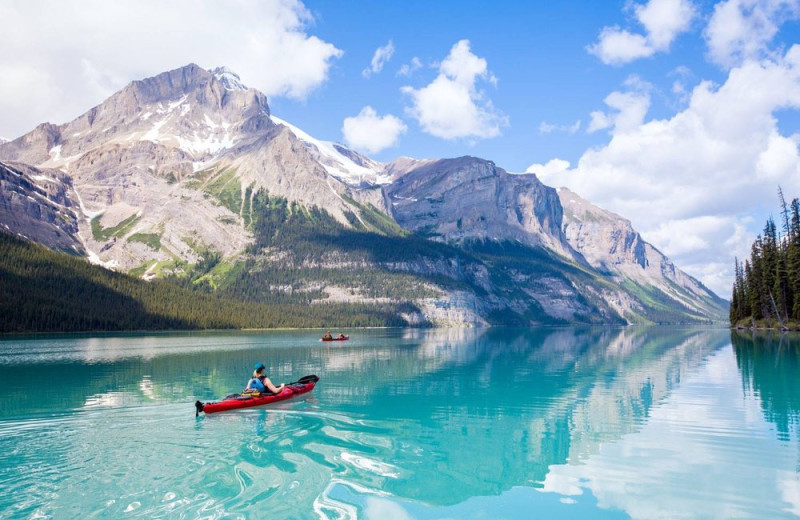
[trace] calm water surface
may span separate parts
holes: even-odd
[[[800,453],[797,434],[800,409],[800,339],[732,334],[726,330],[673,329],[567,329],[411,330],[352,331],[349,343],[320,344],[318,332],[214,333],[87,337],[5,338],[0,345],[0,519],[174,518],[235,519],[510,519],[797,518],[800,514]],[[263,361],[276,383],[315,373],[322,379],[312,394],[270,407],[195,417],[193,402],[214,400],[242,388],[257,361]]]

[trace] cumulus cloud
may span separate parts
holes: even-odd
[[[368,153],[376,153],[397,144],[399,138],[407,129],[406,125],[398,118],[392,115],[378,116],[377,112],[370,106],[365,106],[357,116],[346,118],[343,123],[342,130],[345,142],[352,148]]]
[[[603,28],[599,37],[599,41],[589,47],[588,51],[599,58],[603,63],[611,65],[619,65],[631,62],[641,58],[648,57],[655,53],[655,49],[648,44],[647,39],[643,36],[638,34],[634,34],[621,29],[617,26]]]
[[[507,124],[507,118],[498,111],[484,93],[478,87],[478,80],[496,84],[498,79],[489,72],[486,60],[473,54],[468,40],[461,40],[453,46],[448,56],[440,63],[438,76],[427,86],[417,89],[407,86],[400,89],[412,99],[412,105],[407,110],[408,114],[417,120],[426,133],[446,139],[471,138],[490,138],[500,134],[500,128]]]
[[[590,115],[590,122],[587,128],[588,134],[600,130],[613,128],[617,133],[621,133],[638,129],[643,122],[651,103],[650,98],[650,85],[641,81],[633,75],[624,83],[628,90],[611,92],[604,100],[605,104],[609,107],[610,111],[593,111]]]
[[[5,53],[0,68],[0,134],[17,137],[42,121],[61,123],[77,116],[129,82],[194,62],[206,68],[225,65],[237,72],[245,83],[270,95],[302,99],[326,81],[332,61],[342,55],[342,50],[308,33],[314,21],[309,11],[298,0],[274,0],[262,2],[243,2],[232,0],[178,0],[174,2],[147,0],[108,2],[101,0],[85,0],[78,9],[72,3],[31,0],[0,3],[0,17],[3,21],[5,42],[14,42],[14,53]]]
[[[770,53],[768,44],[778,32],[779,26],[788,20],[800,18],[800,0],[726,0],[717,4],[704,34],[707,42],[711,59],[722,67],[732,67],[748,59],[758,59]]]
[[[555,175],[569,170],[570,166],[569,161],[555,158],[544,164],[535,163],[530,165],[526,170],[526,173],[532,173],[541,178],[549,178]]]
[[[596,56],[604,63],[611,65],[620,65],[661,52],[667,51],[677,35],[688,30],[695,13],[695,8],[690,0],[651,0],[646,4],[631,4],[635,18],[644,28],[645,34],[634,33],[616,26],[604,27],[601,31],[598,41],[587,48],[590,53]]]
[[[377,74],[381,72],[385,64],[390,60],[394,53],[394,46],[392,41],[390,40],[387,44],[381,47],[377,48],[371,61],[371,66],[362,71],[362,75],[368,78],[373,74]]]
[[[776,186],[781,185],[786,193],[800,193],[800,155],[796,136],[781,135],[774,115],[778,110],[800,109],[800,45],[795,45],[784,55],[772,60],[748,61],[730,71],[727,80],[720,86],[704,80],[692,90],[686,107],[671,118],[645,121],[647,93],[637,89],[614,92],[605,99],[612,110],[592,118],[594,126],[610,128],[611,138],[608,144],[585,151],[574,169],[564,172],[544,170],[539,176],[550,185],[566,185],[584,197],[631,220],[640,232],[681,266],[723,296],[728,297],[733,256],[747,257],[752,235],[745,232],[751,215],[763,208],[776,206]],[[700,272],[700,266],[713,266],[721,270]]]

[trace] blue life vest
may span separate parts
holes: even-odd
[[[252,377],[248,383],[247,388],[253,390],[255,390],[262,393],[266,392],[266,388],[263,383],[261,379],[256,377]]]

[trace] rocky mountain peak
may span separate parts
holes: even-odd
[[[222,109],[232,106],[236,110],[241,112],[252,107],[257,112],[264,111],[268,116],[269,112],[266,96],[256,90],[247,88],[240,80],[238,75],[226,67],[219,67],[210,71],[204,69],[195,64],[190,64],[183,67],[162,73],[142,80],[134,81],[105,103],[111,102],[117,95],[128,104],[137,106],[141,109],[149,105],[171,103],[181,101],[208,106],[209,108]]]
[[[469,156],[429,161],[404,161],[390,165],[398,178],[385,189],[392,206],[393,214],[400,225],[406,228],[433,234],[445,240],[479,239],[514,240],[536,247],[544,247],[574,261],[583,261],[568,244],[561,228],[562,209],[555,190],[544,185],[533,175],[513,175],[496,166],[494,162]]]
[[[146,104],[175,99],[191,91],[208,84],[214,77],[210,72],[193,63],[188,65],[147,78],[131,82],[121,93],[129,91],[135,95],[140,104]]]
[[[247,91],[248,87],[243,84],[239,76],[228,67],[222,66],[223,67],[218,67],[210,71],[213,76],[219,81],[220,81],[227,90],[236,90]]]
[[[233,72],[226,68],[214,69],[214,74],[192,63],[183,67],[132,82],[103,102],[72,121],[62,125],[44,124],[11,143],[0,144],[0,157],[41,166],[59,168],[93,150],[109,146],[126,146],[130,143],[145,141],[180,150],[195,162],[207,160],[245,140],[256,138],[272,125],[266,96],[257,90],[244,87]]]

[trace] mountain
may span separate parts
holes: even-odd
[[[82,233],[88,250],[96,252],[109,265],[126,271],[149,261],[167,262],[175,257],[196,261],[200,258],[191,244],[202,244],[228,257],[242,251],[251,238],[245,229],[247,198],[260,189],[309,206],[322,206],[341,222],[346,222],[345,212],[351,209],[341,196],[349,186],[329,173],[328,169],[347,171],[353,160],[335,151],[324,155],[298,138],[291,127],[272,121],[265,96],[254,89],[246,89],[231,72],[224,69],[207,71],[193,64],[140,81],[133,82],[101,104],[65,125],[42,124],[27,134],[2,146],[0,158],[67,172],[79,190],[83,213]],[[110,237],[122,238],[119,234],[108,231],[119,227],[159,238],[160,248],[148,248],[146,243],[128,240],[109,243]],[[380,205],[380,194],[378,189],[372,199]],[[369,200],[370,193],[353,195]]]
[[[608,323],[722,320],[726,303],[679,270],[645,241],[621,218],[543,185],[534,174],[512,175],[488,160],[472,157],[432,160],[405,158],[382,164],[336,143],[319,140],[271,114],[266,97],[226,68],[207,70],[192,64],[132,83],[73,121],[60,125],[44,123],[19,138],[0,145],[3,184],[15,188],[3,193],[0,221],[6,230],[52,247],[84,255],[105,266],[148,279],[167,278],[178,284],[256,303],[299,304],[393,305],[408,324],[473,325],[500,323]]]
[[[629,220],[592,204],[563,186],[557,192],[564,210],[563,229],[566,237],[572,247],[581,254],[592,267],[605,274],[616,282],[632,291],[650,294],[659,299],[667,299],[665,303],[671,305],[676,302],[685,307],[688,312],[700,317],[716,313],[725,303],[701,283],[677,268],[668,258],[646,241],[633,228]]]
[[[582,260],[569,245],[561,229],[562,211],[556,191],[542,184],[535,175],[512,175],[497,167],[493,162],[471,157],[430,161],[415,161],[400,169],[394,166],[394,171],[400,172],[396,181],[388,185],[385,190],[392,204],[392,214],[401,226],[412,231],[434,234],[446,241],[457,241],[470,238],[516,240],[531,246],[545,248],[573,261]]]

